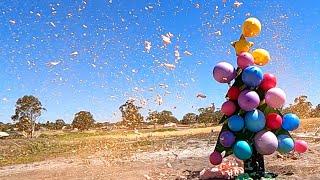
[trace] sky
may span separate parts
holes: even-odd
[[[10,118],[14,111],[16,99],[25,95],[37,96],[47,110],[39,119],[40,122],[52,121],[61,118],[70,123],[75,113],[81,110],[90,111],[98,122],[106,121],[113,122],[120,120],[121,116],[119,106],[132,97],[138,106],[142,106],[142,113],[145,117],[150,110],[170,110],[180,120],[187,112],[197,112],[198,107],[206,107],[213,103],[219,108],[225,100],[224,96],[229,86],[216,82],[212,77],[212,70],[217,62],[226,61],[236,66],[236,55],[230,43],[238,39],[241,33],[241,24],[247,17],[257,17],[263,25],[259,37],[247,39],[255,43],[252,49],[261,48],[268,50],[271,56],[270,63],[262,67],[262,71],[272,73],[277,76],[278,84],[287,94],[287,105],[300,95],[307,95],[314,105],[320,104],[320,80],[319,76],[320,64],[320,6],[314,1],[297,0],[291,2],[278,0],[260,1],[229,0],[209,1],[177,0],[159,1],[133,0],[119,1],[115,0],[74,1],[17,1],[1,0],[0,8],[0,122],[12,122]],[[171,43],[165,45],[162,38],[169,35]],[[206,95],[206,98],[196,98],[199,93]],[[151,43],[150,49],[145,45]]]

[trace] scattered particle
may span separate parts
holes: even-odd
[[[173,36],[173,34],[169,32],[170,33],[164,34],[166,35],[161,35],[163,43],[165,44],[163,45],[167,45],[171,43],[171,39]]]
[[[56,25],[52,22],[49,23],[54,27],[56,27]]]
[[[206,95],[202,94],[203,93],[199,93],[195,96],[200,99],[206,98]]]
[[[152,45],[151,47],[151,42],[147,41],[145,41],[144,44],[145,51],[149,53],[150,52]]]
[[[50,68],[52,68],[61,63],[61,61],[52,61],[47,63],[46,62],[46,66]]]
[[[77,56],[78,54],[78,52],[76,51],[74,51],[69,55],[73,56]]]
[[[217,31],[213,33],[217,36],[221,36],[222,34],[220,30]]]
[[[192,54],[192,53],[188,51],[184,51],[184,54],[187,56],[191,56]]]
[[[16,23],[16,21],[14,20],[9,20],[9,23],[13,25],[17,24]]]
[[[239,2],[240,1],[235,1],[233,5],[235,8],[239,8],[243,3]]]
[[[165,63],[162,65],[165,66],[167,69],[172,70],[176,68],[177,67],[173,64]]]
[[[163,100],[161,96],[161,95],[158,94],[156,97],[156,100],[155,100],[158,105],[159,105],[163,104]]]

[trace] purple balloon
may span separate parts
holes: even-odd
[[[220,62],[214,67],[213,72],[213,76],[215,80],[221,83],[228,83],[234,79],[235,78],[237,74],[235,68],[230,64],[226,62]]]
[[[246,111],[251,111],[258,107],[260,103],[260,99],[258,94],[255,91],[243,90],[240,94],[238,98],[238,103],[241,109],[245,110]]]
[[[254,65],[254,59],[252,55],[248,52],[243,52],[239,54],[237,58],[237,62],[238,66],[242,69],[244,69],[249,66]]]
[[[255,147],[258,152],[263,155],[269,155],[273,153],[277,150],[278,146],[278,140],[274,133],[273,133],[270,131],[268,131],[262,130],[255,135],[254,139]]]
[[[225,147],[231,147],[235,141],[235,137],[233,133],[230,131],[223,131],[220,135],[220,136],[219,140],[221,144]]]

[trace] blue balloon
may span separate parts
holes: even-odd
[[[244,121],[242,117],[238,115],[234,115],[228,118],[228,126],[230,130],[235,132],[240,131],[243,129],[244,125]]]
[[[233,147],[233,152],[236,157],[242,160],[246,160],[250,158],[252,154],[252,149],[250,145],[245,141],[237,141],[235,145]]]
[[[288,113],[283,116],[282,127],[283,129],[288,131],[292,131],[298,128],[300,124],[300,119],[296,115],[292,113]]]
[[[285,135],[280,135],[277,137],[278,141],[278,151],[282,153],[287,153],[291,151],[292,149],[293,151],[294,146],[294,142],[292,138],[289,137],[291,136]]]
[[[254,110],[246,113],[245,118],[245,125],[247,129],[253,132],[257,132],[261,130],[265,127],[266,121],[265,116],[263,112],[259,110]]]
[[[246,85],[250,87],[255,87],[259,86],[263,78],[263,74],[262,70],[258,67],[254,66],[250,66],[246,68],[245,68],[242,74],[242,80],[244,83]]]

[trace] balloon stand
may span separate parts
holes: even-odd
[[[244,173],[248,174],[251,178],[255,179],[259,179],[263,177],[266,178],[276,178],[277,176],[278,175],[273,173],[267,172],[265,170],[264,161],[264,157],[255,150],[253,150],[253,153],[250,159],[244,161]]]
[[[306,152],[308,147],[306,142],[301,140],[294,140],[290,133],[298,128],[300,124],[300,120],[298,116],[292,113],[283,114],[282,109],[286,100],[286,95],[284,91],[277,87],[277,78],[272,73],[264,73],[260,67],[266,65],[271,59],[268,51],[261,49],[250,50],[254,44],[246,39],[258,36],[261,30],[261,24],[259,20],[255,18],[247,18],[242,26],[242,33],[239,40],[232,43],[237,56],[237,63],[238,67],[236,69],[232,64],[225,62],[221,62],[216,65],[213,70],[213,76],[216,81],[223,84],[228,84],[229,88],[225,97],[226,101],[222,104],[221,109],[223,116],[218,123],[223,125],[218,136],[217,142],[214,150],[211,154],[209,159],[212,165],[220,165],[226,157],[232,154],[238,159],[244,161],[244,173],[237,176],[237,179],[248,179],[275,178],[276,174],[265,172],[264,159],[263,155],[271,155],[277,151],[280,153],[287,153],[294,151],[301,153]]]

